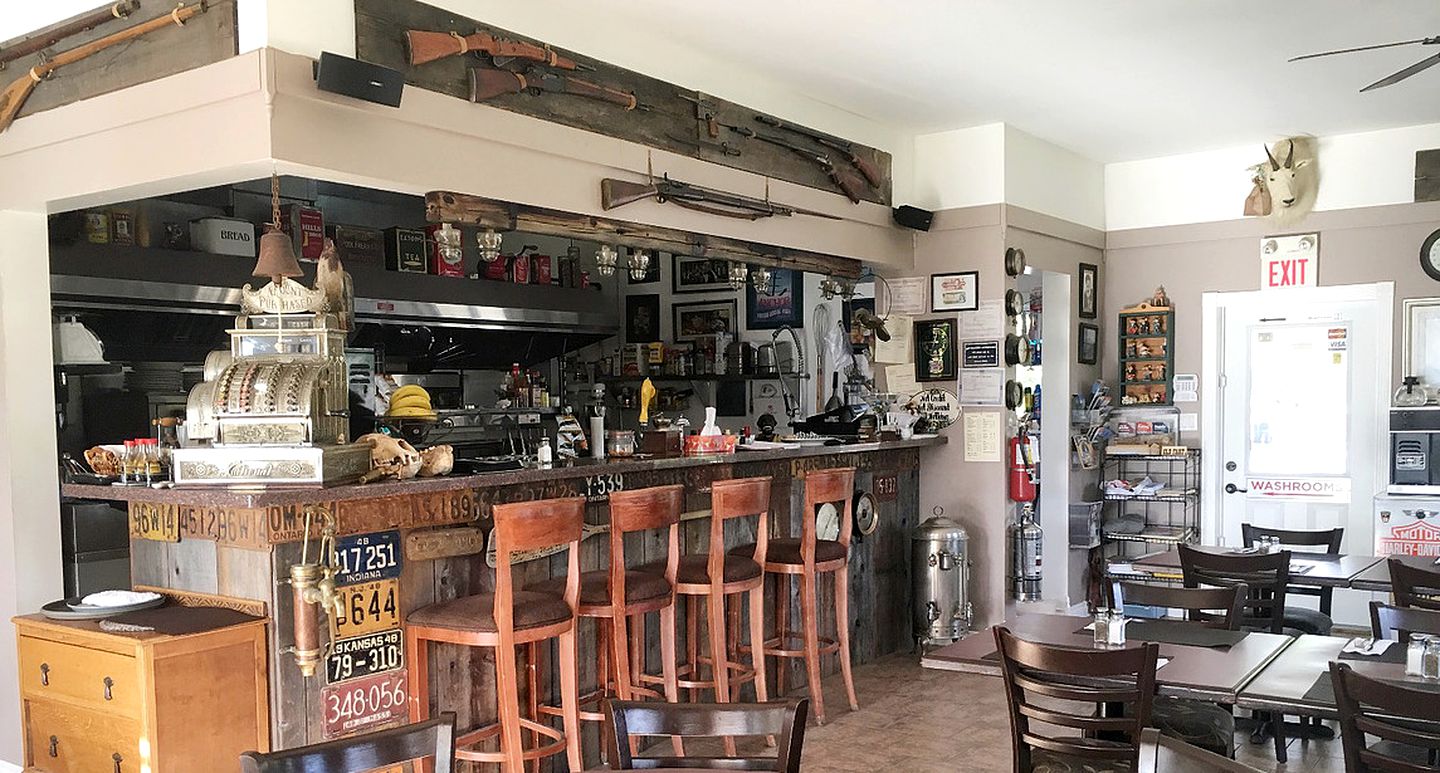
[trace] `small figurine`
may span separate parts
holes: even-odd
[[[1126,342],[1126,357],[1132,357],[1136,356],[1136,348],[1135,341],[1131,340]]]
[[[1153,335],[1157,335],[1161,333],[1161,321],[1159,317],[1149,317],[1149,333]]]
[[[1150,305],[1157,307],[1170,307],[1170,302],[1163,286],[1159,285],[1150,301]]]
[[[1127,320],[1127,335],[1134,335],[1138,334],[1138,325],[1137,318],[1132,317]]]
[[[1137,350],[1137,356],[1142,357],[1149,357],[1151,352],[1149,346],[1142,341],[1137,344],[1136,352]]]
[[[1137,373],[1135,364],[1131,363],[1132,364],[1127,364],[1125,373],[1127,381],[1135,381]]]

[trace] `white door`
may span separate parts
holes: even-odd
[[[1390,375],[1393,286],[1380,284],[1263,292],[1206,294],[1205,429],[1204,433],[1205,475],[1201,533],[1206,543],[1241,545],[1241,523],[1292,529],[1346,528],[1341,552],[1370,555],[1374,543],[1373,496],[1384,488],[1385,427]],[[1332,612],[1337,622],[1367,625],[1369,593],[1339,591]],[[1297,604],[1314,601],[1299,596]]]

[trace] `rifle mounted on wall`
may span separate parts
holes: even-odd
[[[756,114],[754,120],[779,130],[786,131],[808,138],[823,146],[830,148],[844,155],[851,165],[855,167],[865,178],[869,185],[876,189],[882,189],[883,180],[879,172],[871,162],[855,152],[853,143],[809,128],[788,123],[766,115]]]
[[[803,146],[782,137],[757,131],[750,127],[725,124],[719,124],[739,135],[787,149],[817,165],[852,203],[859,203],[866,183],[847,171],[839,169],[826,153]]]
[[[568,94],[617,105],[627,110],[651,111],[651,106],[639,102],[633,93],[612,88],[570,76],[549,72],[532,67],[523,72],[487,67],[470,68],[470,101],[475,102],[484,102],[509,94],[517,94],[529,91],[535,93],[557,93]]]
[[[462,56],[470,52],[485,53],[494,59],[498,66],[514,60],[524,60],[566,70],[591,69],[559,54],[549,47],[520,41],[503,39],[482,31],[463,36],[454,32],[438,32],[419,30],[406,30],[406,39],[409,62],[412,66],[424,64],[452,56]]]
[[[771,201],[694,185],[670,179],[668,175],[648,183],[636,183],[610,178],[601,180],[602,209],[608,210],[646,199],[653,199],[658,203],[672,203],[691,210],[737,219],[754,220],[774,216],[788,216],[799,214],[837,220],[841,218],[830,214],[776,203]]]
[[[127,18],[141,7],[139,0],[122,0],[81,15],[69,22],[4,49],[0,49],[0,68],[15,60],[41,52],[72,36],[91,30],[103,24]]]

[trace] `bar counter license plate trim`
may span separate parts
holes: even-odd
[[[403,667],[402,630],[392,629],[383,632],[336,640],[326,658],[326,680],[330,685],[398,669]]]
[[[605,473],[585,477],[585,490],[587,501],[593,503],[607,501],[610,494],[625,490],[623,474],[619,473]]]
[[[354,637],[400,627],[401,623],[398,600],[398,579],[382,579],[336,589],[341,599],[340,611],[336,616],[336,627],[339,636],[343,638]]]
[[[337,538],[335,554],[337,564],[336,585],[347,586],[374,580],[399,577],[401,569],[401,537],[398,529],[374,533],[353,535]]]
[[[403,669],[372,675],[338,685],[330,685],[322,688],[323,721],[323,739],[328,740],[370,729],[382,724],[404,718],[408,711],[408,687],[406,673]]]
[[[130,538],[167,542],[180,542],[180,526],[179,509],[177,505],[143,502],[134,502],[129,505],[130,521]]]

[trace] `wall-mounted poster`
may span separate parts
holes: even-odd
[[[786,269],[771,269],[771,287],[765,292],[758,291],[751,282],[746,284],[746,330],[772,330],[787,326],[798,328],[803,326],[804,295],[803,290],[803,272]]]
[[[978,271],[931,274],[931,312],[978,310]]]
[[[737,320],[737,301],[732,299],[678,304],[673,304],[673,338],[678,342],[690,342],[701,336],[719,334],[734,334],[738,331]]]
[[[660,296],[655,294],[631,295],[626,297],[625,308],[625,327],[627,343],[648,343],[661,340],[660,321]]]
[[[1097,318],[1098,306],[1098,268],[1095,264],[1079,263],[1080,288],[1078,317],[1089,319]]]
[[[674,255],[672,270],[672,288],[674,293],[687,293],[721,291],[731,291],[728,275],[731,261],[715,258]]]
[[[915,368],[917,381],[953,380],[957,378],[956,335],[956,322],[952,319],[914,321],[913,329],[915,345]]]

